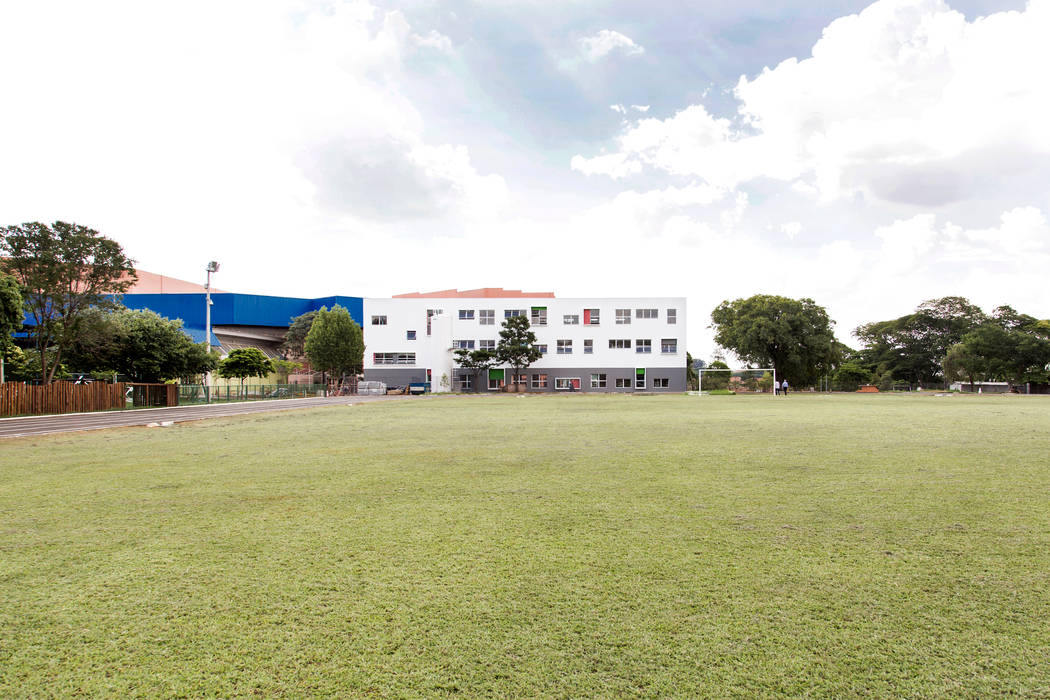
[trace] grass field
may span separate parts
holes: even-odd
[[[0,442],[0,696],[558,696],[1050,696],[1050,399],[1019,397],[790,396],[773,397],[575,397],[448,397],[208,421],[161,429],[132,429]]]

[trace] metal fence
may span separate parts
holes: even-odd
[[[184,405],[277,399],[314,397],[325,395],[325,384],[288,384],[208,386],[183,384],[179,386],[179,404]],[[335,395],[335,391],[329,390],[328,395]]]

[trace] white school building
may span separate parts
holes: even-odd
[[[363,305],[365,352],[364,379],[384,382],[391,386],[405,386],[414,382],[429,382],[432,391],[474,391],[474,373],[455,367],[455,349],[495,349],[504,319],[517,315],[528,317],[543,356],[524,371],[519,381],[533,391],[632,392],[681,392],[686,390],[686,299],[681,297],[586,298],[560,299],[549,293],[533,294],[495,288],[462,292],[454,290],[389,298],[364,298]],[[480,377],[480,390],[497,391],[514,381],[511,368],[502,366]]]

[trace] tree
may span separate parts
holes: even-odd
[[[4,366],[6,361],[6,347],[11,344],[10,337],[11,333],[22,327],[24,316],[22,296],[17,281],[12,277],[0,271],[0,383],[5,380]]]
[[[487,349],[470,350],[464,349],[457,349],[454,353],[455,361],[460,368],[472,371],[474,392],[479,392],[481,387],[480,378],[482,373],[497,366],[500,362],[495,352]]]
[[[248,377],[263,377],[275,372],[272,363],[259,348],[239,348],[231,351],[227,357],[218,363],[218,375],[224,378],[240,378],[242,388],[245,380]]]
[[[858,362],[856,361],[845,361],[834,371],[833,380],[837,389],[843,391],[855,391],[861,384],[870,384],[873,380],[873,373]]]
[[[500,363],[509,364],[513,369],[515,382],[517,386],[517,379],[521,371],[542,357],[542,352],[535,345],[537,339],[535,334],[531,329],[529,319],[524,316],[514,316],[504,321],[500,333],[500,338],[496,350],[496,355]]]
[[[961,342],[950,348],[943,362],[943,368],[946,380],[967,379],[972,392],[975,382],[983,379],[987,368],[985,358],[975,353],[973,347]]]
[[[698,377],[697,366],[694,366],[695,362],[690,353],[687,351],[686,356],[687,384],[688,388],[692,390],[698,390]],[[699,367],[701,369],[705,365],[701,359]]]
[[[113,306],[117,304],[108,296],[125,292],[136,279],[133,261],[126,256],[119,244],[86,227],[59,221],[50,226],[37,222],[0,228],[0,250],[7,258],[2,262],[7,271],[14,275],[22,287],[24,307],[34,322],[30,331],[39,352],[43,382],[51,382],[64,352],[77,337],[82,313],[94,306]],[[48,350],[55,347],[54,360],[49,359]]]
[[[287,383],[289,374],[301,368],[302,364],[294,361],[279,359],[281,360],[273,360],[272,363],[275,371],[278,375],[278,379],[281,384]]]
[[[914,313],[895,319],[865,324],[854,330],[854,334],[860,339],[865,347],[859,352],[864,364],[881,376],[890,371],[893,377],[920,384],[929,383],[942,374],[942,362],[951,347],[960,342],[966,334],[988,320],[981,309],[962,297],[952,296],[926,301],[919,305]]]
[[[698,389],[707,391],[718,390],[725,390],[729,385],[732,373],[728,365],[724,361],[716,359],[706,365],[704,369],[698,372]],[[719,371],[709,372],[705,370],[721,370]]]
[[[281,347],[288,354],[294,357],[303,357],[305,354],[305,344],[306,338],[319,311],[310,311],[292,319]]]
[[[325,374],[340,375],[361,373],[363,367],[364,345],[362,330],[345,308],[336,305],[329,311],[325,306],[320,309],[313,320],[304,343],[304,351],[313,369],[322,371],[322,383],[326,382]]]
[[[98,372],[114,372],[125,375],[139,382],[159,382],[203,374],[216,368],[218,361],[217,352],[209,353],[204,343],[196,343],[184,332],[182,321],[167,319],[152,311],[123,309],[116,311],[106,311],[94,308],[83,315],[80,333],[68,350],[68,365],[77,371]]]
[[[749,298],[722,302],[712,313],[712,327],[716,331],[715,340],[719,345],[732,351],[744,362],[774,367],[778,377],[784,377],[797,386],[813,384],[823,369],[830,365],[836,343],[832,328],[834,322],[830,320],[825,309],[806,297],[798,300],[773,295],[756,295]]]

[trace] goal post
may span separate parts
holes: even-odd
[[[698,389],[695,393],[702,396],[712,391],[736,393],[767,393],[775,396],[774,388],[776,384],[776,368],[710,368],[706,367],[698,369]],[[708,379],[707,386],[705,386],[705,374]]]

